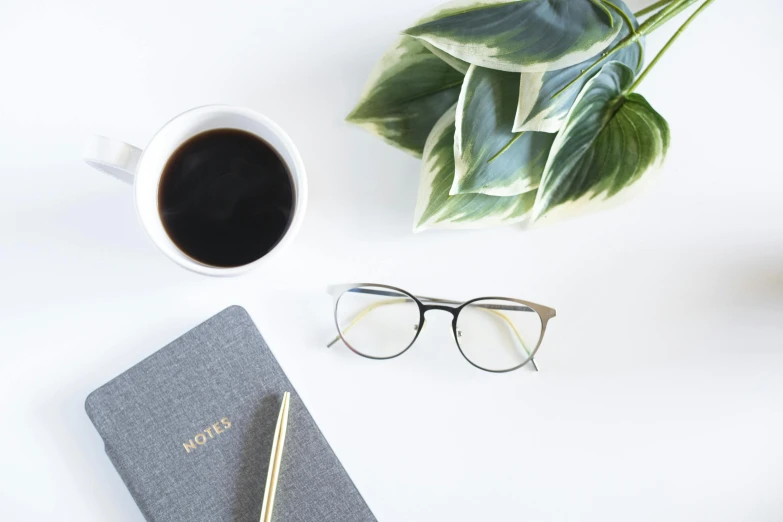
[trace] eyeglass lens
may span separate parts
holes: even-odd
[[[363,355],[376,358],[389,358],[398,355],[407,349],[416,337],[420,326],[421,315],[418,305],[411,296],[399,291],[382,287],[365,286],[351,289],[343,293],[338,300],[336,311],[336,321],[343,338],[350,348]]]

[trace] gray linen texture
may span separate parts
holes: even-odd
[[[291,391],[289,422],[272,520],[283,522],[367,522],[376,520],[320,431],[245,310],[237,305],[226,309],[91,393],[85,402],[86,411],[106,445],[104,449],[148,522],[183,522],[204,521],[255,522],[259,519],[273,436],[284,391]],[[188,453],[183,445],[201,433],[207,440]],[[203,431],[217,422],[223,433]],[[220,420],[225,418],[232,424],[227,430]]]

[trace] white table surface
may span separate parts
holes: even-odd
[[[673,141],[665,168],[649,192],[620,208],[532,230],[411,233],[420,163],[344,121],[371,68],[398,31],[436,4],[432,1],[160,1],[112,2],[31,0],[5,3],[0,20],[0,368],[2,463],[0,505],[4,520],[142,521],[82,407],[87,393],[226,306],[240,303],[251,315],[380,521],[781,521],[783,516],[783,176],[780,164],[782,5],[777,0],[715,3],[687,32],[640,89],[671,124]],[[129,187],[88,168],[79,158],[85,135],[100,132],[143,146],[160,125],[182,111],[208,102],[249,106],[275,119],[295,140],[307,166],[311,192],[307,219],[295,244],[266,268],[237,279],[211,279],[182,270],[157,251],[138,224]],[[422,293],[457,298],[503,293],[558,308],[538,358],[542,370],[495,375],[476,370],[462,359],[449,333],[447,314],[430,313],[429,327],[405,356],[384,363],[362,359],[340,346],[328,351],[323,344],[333,333],[327,283],[380,281]],[[650,38],[650,50],[661,48],[665,34]]]

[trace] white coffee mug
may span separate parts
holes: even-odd
[[[249,109],[222,105],[210,105],[196,108],[183,113],[171,120],[158,131],[143,151],[124,142],[100,136],[94,136],[87,140],[83,157],[89,165],[133,185],[137,213],[146,232],[158,248],[171,259],[184,267],[200,274],[216,276],[230,276],[242,274],[265,262],[288,245],[297,233],[303,219],[307,201],[307,186],[304,165],[296,148],[286,133],[271,120]],[[184,142],[196,135],[210,130],[227,128],[241,130],[254,134],[268,143],[276,150],[287,166],[292,176],[294,188],[294,205],[290,224],[283,237],[272,250],[258,260],[242,266],[226,268],[207,265],[192,258],[179,249],[169,237],[163,225],[158,208],[158,192],[159,180],[170,157]]]

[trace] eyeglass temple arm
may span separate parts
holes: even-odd
[[[379,307],[401,303],[406,301],[410,301],[410,298],[404,296],[397,299],[374,303],[368,306],[357,314],[354,318],[342,331],[344,334],[369,313],[373,310]],[[326,345],[329,348],[342,338],[338,335]],[[388,294],[391,295],[401,295],[399,294]]]
[[[357,314],[354,318],[342,331],[343,335],[370,312],[378,307],[410,301],[412,300],[403,294],[397,292],[360,288],[350,289],[350,292],[397,297],[397,299],[375,303],[368,306]],[[496,310],[534,311],[528,307],[524,306],[480,304],[474,307],[483,309],[496,315],[506,322],[509,327],[510,327],[528,355],[532,355],[518,330],[511,320],[504,314]],[[450,300],[420,296],[416,296],[419,300],[444,304],[453,304],[458,305],[463,303]],[[328,349],[342,338],[339,334],[326,345]],[[536,371],[540,371],[534,359],[531,357],[530,361]]]
[[[486,311],[494,314],[498,316],[505,321],[507,325],[511,328],[518,340],[530,358],[531,363],[536,372],[540,371],[527,345],[524,341],[520,333],[516,327],[510,319],[504,314],[496,310],[492,309],[486,309]],[[480,304],[477,308],[481,308]]]

